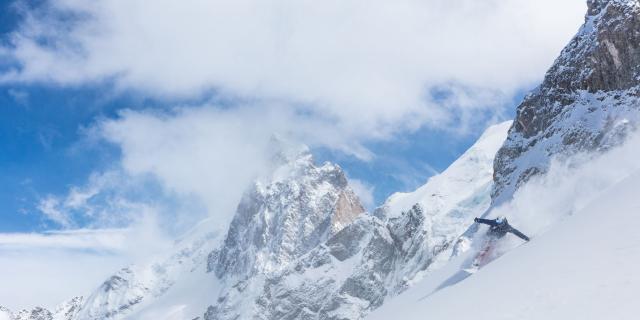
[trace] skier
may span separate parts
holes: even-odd
[[[488,233],[489,237],[496,239],[500,239],[510,232],[517,236],[526,241],[530,240],[528,237],[518,230],[514,228],[510,225],[505,217],[500,216],[493,220],[478,218],[474,218],[475,223],[481,223],[486,224],[490,226]]]
[[[503,237],[508,233],[512,233],[517,236],[526,241],[531,240],[521,232],[510,225],[505,217],[500,216],[492,220],[488,219],[476,218],[473,220],[477,223],[486,224],[490,226],[488,233],[487,231],[488,238],[482,250],[478,254],[467,271],[473,273],[493,259],[493,250],[495,246],[495,242],[499,239]]]

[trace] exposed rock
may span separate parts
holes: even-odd
[[[546,172],[551,158],[566,156],[580,152],[608,149],[621,143],[628,132],[635,129],[639,119],[640,99],[640,6],[637,0],[590,0],[585,23],[548,71],[542,84],[527,96],[518,108],[517,115],[504,146],[499,151],[494,164],[495,183],[492,195],[495,204],[499,204],[509,199],[518,187],[534,176]]]
[[[452,254],[452,245],[458,237],[473,221],[472,217],[483,213],[490,204],[490,196],[493,156],[504,140],[509,123],[504,123],[488,129],[480,140],[444,172],[413,193],[395,194],[378,210],[376,215],[360,215],[357,220],[279,270],[240,277],[225,289],[219,298],[209,307],[204,316],[205,320],[248,319],[359,319],[382,304],[388,297],[401,293],[413,282],[450,258]]]
[[[349,187],[345,176],[340,167],[327,163],[318,168],[314,163],[311,155],[306,149],[295,155],[289,155],[289,161],[275,168],[273,175],[264,181],[258,181],[243,197],[234,217],[223,246],[209,262],[218,277],[222,278],[230,274],[249,276],[257,273],[272,272],[279,270],[325,241],[358,217],[364,210],[357,197]]]

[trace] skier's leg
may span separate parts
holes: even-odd
[[[482,247],[476,256],[472,264],[472,267],[476,268],[480,266],[485,256],[489,250],[491,241],[489,238],[488,240],[486,240]]]
[[[482,248],[474,262],[474,266],[476,267],[480,267],[484,265],[490,261],[492,252],[495,245],[495,238],[491,237],[486,241],[486,242],[483,248]]]

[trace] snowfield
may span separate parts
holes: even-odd
[[[549,176],[532,182],[531,186],[520,191],[509,208],[514,210],[510,219],[518,227],[534,236],[532,240],[509,251],[471,276],[460,271],[473,253],[473,249],[394,299],[390,300],[367,319],[390,319],[402,313],[404,319],[617,319],[637,319],[637,293],[640,288],[640,274],[636,271],[640,258],[640,234],[637,227],[640,222],[640,174],[639,165],[633,163],[637,157],[639,144],[637,137],[623,147],[585,163],[577,169],[558,165],[550,171]],[[524,203],[529,203],[530,210],[545,208],[536,219],[545,221],[529,224]],[[507,246],[516,246],[517,242],[512,235],[504,239]],[[532,203],[532,194],[538,198],[540,204]]]

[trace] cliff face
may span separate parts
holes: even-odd
[[[494,204],[499,204],[509,199],[520,185],[533,176],[545,172],[551,159],[586,151],[603,151],[621,143],[629,132],[635,129],[639,120],[640,98],[640,6],[637,0],[590,0],[584,24],[577,34],[563,50],[546,75],[542,84],[527,96],[517,109],[517,114],[504,145],[497,154],[494,165],[494,185],[492,196]]]

